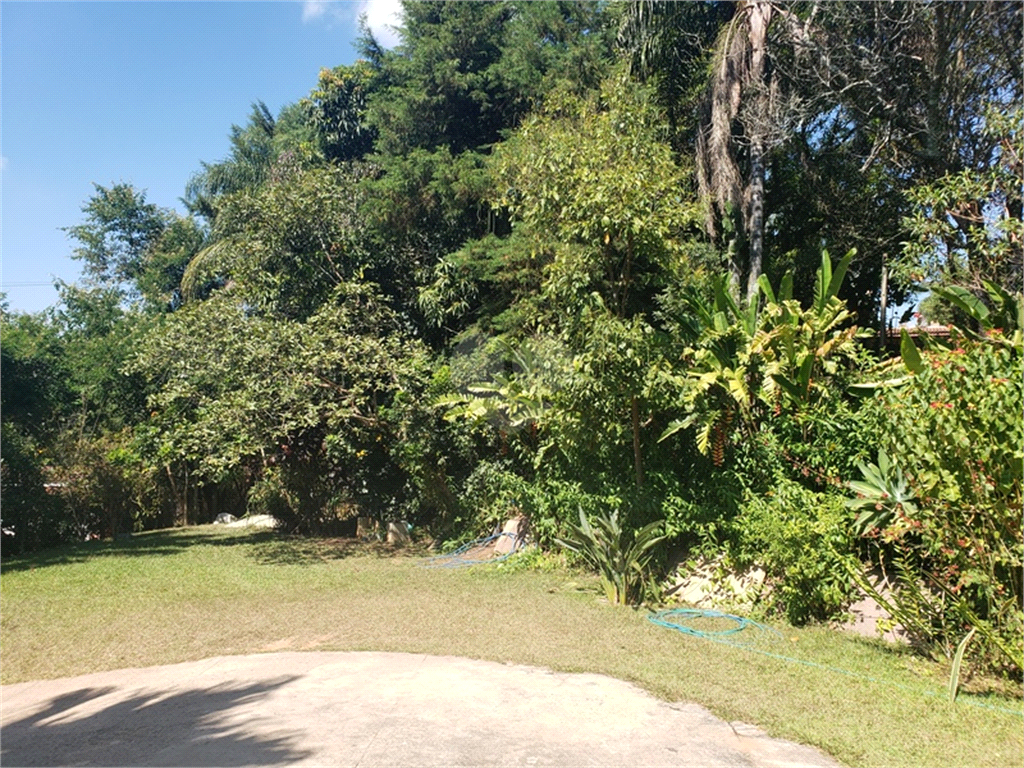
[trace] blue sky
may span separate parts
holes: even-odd
[[[74,245],[59,228],[81,222],[81,206],[93,191],[93,182],[104,185],[124,181],[146,190],[149,202],[183,211],[179,200],[188,178],[204,161],[216,161],[227,155],[230,124],[246,122],[252,102],[262,99],[273,112],[307,94],[315,86],[319,69],[353,62],[358,16],[363,12],[382,43],[393,45],[396,37],[386,24],[396,23],[397,0],[364,0],[349,2],[4,2],[0,6],[0,100],[0,149],[2,173],[2,273],[0,277],[11,311],[37,311],[55,302],[52,276],[72,283],[80,274],[80,264],[69,257]]]

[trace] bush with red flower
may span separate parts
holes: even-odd
[[[894,605],[898,618],[919,640],[937,642],[948,651],[973,627],[977,629],[975,660],[989,666],[1020,671],[1024,663],[1024,613],[1021,608],[1024,543],[1022,536],[1022,476],[1024,472],[1024,402],[1022,398],[1021,354],[1014,346],[983,341],[964,341],[962,348],[924,353],[923,366],[902,386],[883,389],[869,407],[880,435],[880,445],[893,459],[906,478],[916,502],[911,513],[898,515],[866,534],[877,538],[879,555],[901,573],[901,603]]]

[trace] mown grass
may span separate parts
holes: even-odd
[[[651,625],[642,610],[617,608],[599,600],[594,580],[562,569],[551,572],[490,567],[467,570],[429,570],[419,559],[341,543],[278,538],[271,534],[205,528],[148,533],[124,542],[95,543],[54,550],[3,563],[0,596],[0,679],[4,684],[126,667],[173,663],[218,655],[287,650],[374,650],[460,656],[549,667],[560,671],[601,673],[634,682],[663,699],[696,701],[724,718],[757,724],[773,735],[812,744],[850,765],[1021,765],[1024,761],[1024,730],[1020,716],[973,707],[810,666],[800,665],[693,638]],[[943,690],[943,669],[903,651],[820,628],[782,628],[783,638],[770,647],[773,652],[840,668],[915,689]],[[974,696],[970,700],[1021,710],[1020,700]]]

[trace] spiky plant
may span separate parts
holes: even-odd
[[[664,521],[659,520],[641,528],[631,535],[620,527],[617,510],[596,517],[593,526],[580,508],[578,526],[570,524],[573,537],[568,539],[557,539],[559,544],[581,555],[596,567],[601,576],[607,598],[613,604],[624,605],[638,602],[647,566],[653,554],[653,548],[666,537],[661,532]]]

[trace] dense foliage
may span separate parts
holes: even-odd
[[[987,652],[998,656],[998,663],[1022,667],[1024,618],[1021,605],[1024,544],[1022,537],[1021,485],[1024,472],[1024,433],[1018,413],[1024,412],[1020,350],[992,342],[964,342],[964,346],[924,354],[922,367],[905,385],[883,391],[869,407],[869,421],[879,425],[882,447],[906,474],[911,502],[876,520],[866,533],[879,541],[878,557],[925,588],[906,592],[893,613],[921,639],[938,639],[952,647],[973,626],[988,642]]]
[[[295,533],[346,534],[358,515],[410,522],[439,539],[470,539],[522,513],[542,547],[566,541],[603,569],[614,601],[641,598],[646,576],[705,555],[734,568],[760,567],[770,583],[762,607],[798,622],[836,617],[877,563],[897,581],[890,608],[916,638],[948,653],[974,629],[974,663],[1021,670],[1021,145],[1020,6],[1009,3],[628,2],[405,3],[400,45],[387,51],[366,31],[357,63],[311,72],[312,91],[275,115],[258,101],[244,125],[231,127],[229,156],[198,168],[185,189],[186,215],[159,209],[130,185],[97,186],[68,232],[86,269],[81,285],[61,287],[61,303],[39,316],[2,312],[4,553],[163,525],[210,522],[218,512],[273,514]],[[949,347],[886,346],[881,308],[927,293],[921,311],[959,326]]]

